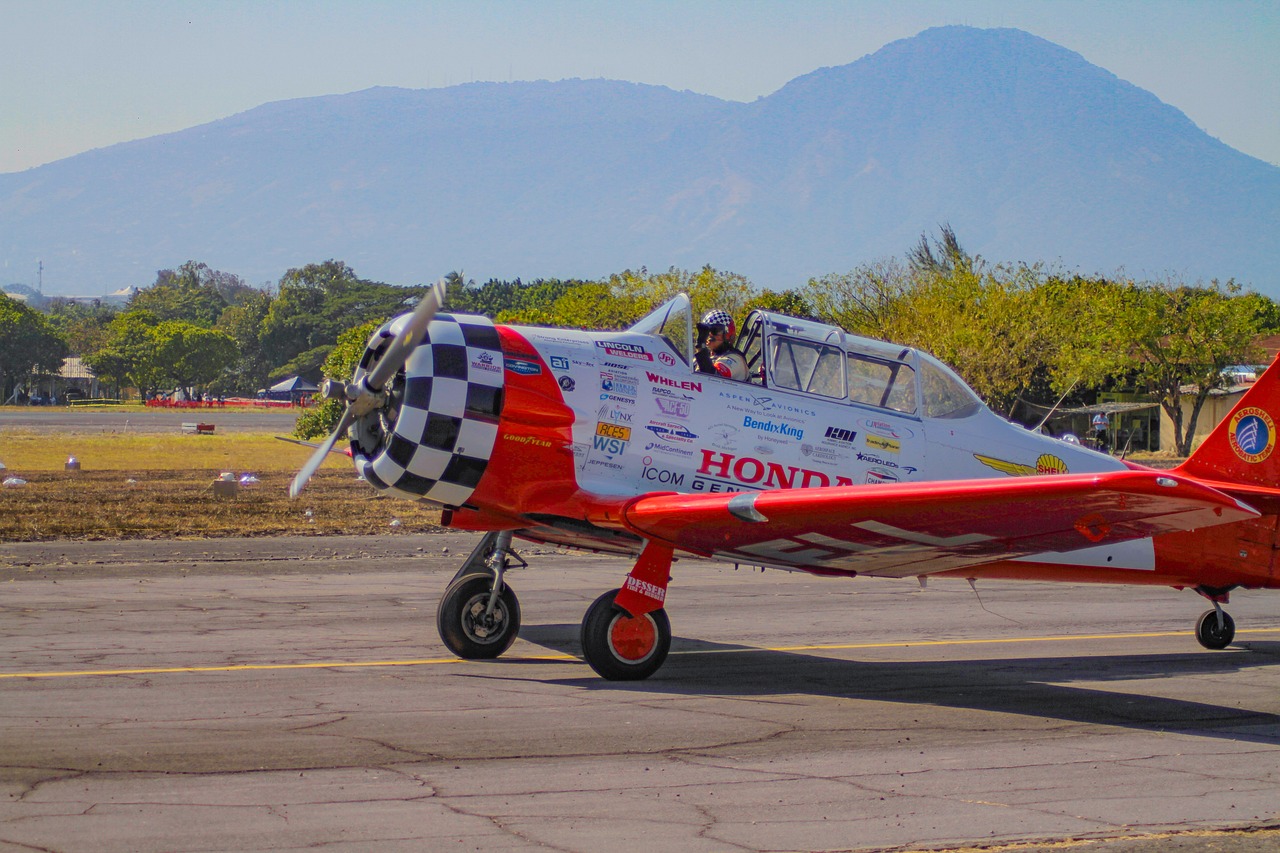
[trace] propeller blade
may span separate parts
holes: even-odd
[[[295,477],[290,486],[289,495],[291,499],[297,497],[315,472],[324,461],[338,439],[345,434],[347,429],[355,418],[349,405],[345,410],[334,432],[322,443]]]
[[[365,383],[367,387],[375,391],[381,390],[403,365],[413,350],[422,339],[431,321],[442,305],[446,294],[445,283],[442,278],[430,288],[413,313],[410,319],[366,378]]]

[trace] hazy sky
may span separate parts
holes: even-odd
[[[601,77],[669,86],[741,101],[751,101],[818,67],[847,64],[896,40],[942,24],[1020,28],[1070,49],[1183,111],[1205,131],[1243,152],[1280,166],[1280,0],[1106,0],[869,0],[772,2],[768,0],[613,0],[609,2],[323,0],[0,0],[0,172],[18,171],[97,147],[191,127],[277,100],[354,91],[378,85],[429,88],[468,82]]]

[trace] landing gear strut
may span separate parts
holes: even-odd
[[[1235,633],[1235,623],[1231,616],[1221,607],[1228,602],[1231,588],[1212,588],[1201,586],[1194,590],[1214,604],[1214,609],[1207,611],[1200,616],[1195,626],[1195,635],[1198,642],[1205,648],[1216,650],[1224,649],[1233,641]]]
[[[487,534],[467,559],[445,591],[437,610],[437,625],[441,639],[453,653],[464,659],[492,659],[498,657],[510,647],[518,635],[520,624],[520,607],[514,591],[504,583],[504,571],[513,564],[526,565],[510,548],[511,534],[508,530]]]

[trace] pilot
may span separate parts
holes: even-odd
[[[738,381],[745,381],[747,377],[747,364],[745,356],[734,345],[736,327],[732,318],[727,312],[718,309],[707,312],[698,325],[698,344],[694,355],[698,372],[713,373]]]

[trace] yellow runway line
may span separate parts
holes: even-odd
[[[103,670],[76,670],[0,673],[0,679],[92,677],[101,676],[263,671],[351,668],[375,668],[425,666],[467,663],[462,658],[441,658],[373,661],[331,661],[300,663],[214,665],[203,666],[130,668]],[[1188,632],[1140,633],[981,639],[906,641],[879,643],[803,645],[799,646],[747,647],[728,649],[696,649],[672,652],[672,655],[695,655],[773,652],[825,651],[925,647],[1010,644],[1186,637]],[[528,661],[561,662],[581,660],[569,654],[518,656],[504,658],[505,662]],[[1240,630],[1236,634],[1280,634],[1280,628]]]

